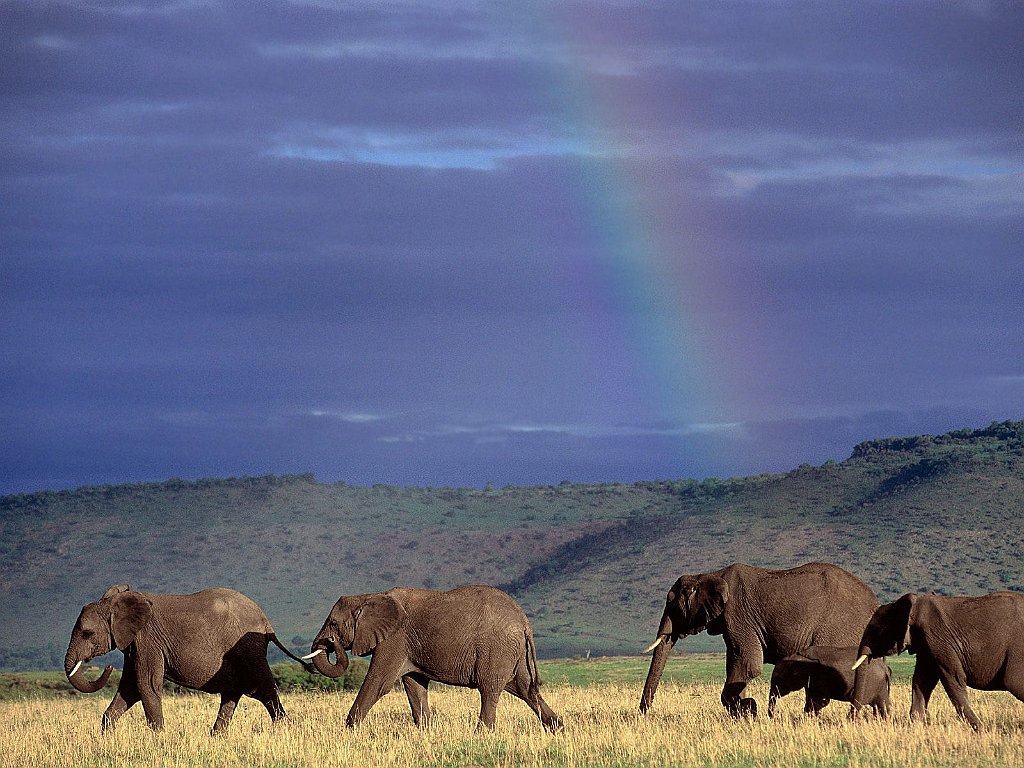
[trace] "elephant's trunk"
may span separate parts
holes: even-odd
[[[862,648],[860,652],[860,656],[858,662],[866,656],[866,660],[858,664],[856,668],[852,700],[852,704],[855,710],[859,710],[868,700],[866,689],[869,683],[868,681],[869,675],[868,668],[873,662],[868,649]]]
[[[659,635],[660,642],[656,645],[647,677],[645,683],[640,703],[640,712],[645,715],[653,704],[654,697],[666,664],[675,640],[671,634]]]
[[[65,672],[68,680],[75,689],[83,693],[94,693],[104,688],[113,669],[112,665],[107,665],[97,680],[93,681],[88,681],[82,668],[83,664],[82,660],[72,663],[72,658],[68,657],[65,661]]]
[[[349,662],[345,651],[335,639],[314,642],[313,649],[324,651],[312,656],[311,660],[317,671],[327,677],[336,679],[342,677],[347,670]],[[330,651],[336,654],[336,663],[331,663],[328,657]]]

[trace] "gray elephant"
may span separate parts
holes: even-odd
[[[773,717],[778,698],[799,690],[805,690],[805,713],[817,715],[832,700],[854,702],[855,673],[852,668],[858,654],[858,647],[812,646],[781,660],[775,665],[771,678],[768,708],[768,716]],[[888,717],[891,672],[884,656],[870,661],[865,667],[865,677],[862,696],[851,710],[851,715],[861,706],[871,706],[875,714],[882,717]]]
[[[525,614],[512,598],[493,587],[476,585],[460,587],[446,592],[421,589],[396,588],[387,592],[342,597],[337,601],[312,644],[309,657],[319,672],[333,678],[343,675],[348,666],[347,650],[358,656],[373,655],[366,676],[345,721],[350,728],[360,723],[374,704],[401,679],[407,695],[415,724],[425,726],[430,718],[426,689],[431,681],[478,689],[481,697],[480,726],[494,727],[497,702],[503,690],[525,701],[549,730],[556,731],[561,727],[560,720],[541,697],[533,634]],[[330,662],[329,653],[335,654],[336,662]]]
[[[860,656],[856,663],[858,687],[865,668],[862,662],[883,655],[894,655],[904,650],[917,656],[912,684],[911,719],[926,719],[929,699],[937,683],[941,681],[958,714],[978,730],[981,724],[969,703],[967,688],[1008,691],[1024,702],[1024,593],[997,592],[979,597],[956,597],[907,593],[894,602],[881,606],[875,611],[863,633],[859,648]]]
[[[733,716],[757,715],[756,701],[742,697],[748,682],[761,675],[764,662],[775,663],[811,645],[855,645],[878,602],[870,588],[855,576],[837,566],[824,563],[810,563],[786,570],[770,570],[737,563],[715,572],[681,576],[670,588],[655,642],[644,651],[655,651],[640,700],[640,711],[645,714],[650,709],[671,649],[680,636],[694,635],[706,630],[709,634],[722,635],[726,646],[726,679],[721,696],[722,703]]]
[[[158,594],[134,591],[126,584],[109,588],[99,601],[88,604],[82,610],[74,626],[65,659],[65,672],[72,685],[81,692],[92,693],[104,687],[113,667],[108,665],[97,681],[89,682],[81,668],[84,663],[115,648],[124,652],[124,668],[115,696],[101,718],[101,730],[109,730],[124,712],[141,700],[148,724],[156,731],[163,728],[161,693],[164,679],[201,691],[221,694],[221,703],[212,733],[224,732],[239,700],[245,694],[262,702],[274,722],[286,717],[265,655],[270,641],[296,661],[303,662],[280,644],[269,621],[256,603],[233,589],[214,588],[187,595]]]

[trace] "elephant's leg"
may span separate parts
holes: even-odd
[[[553,733],[557,733],[558,731],[562,730],[563,726],[561,719],[549,706],[538,691],[537,694],[537,702],[540,708],[539,714],[543,725],[546,729]]]
[[[261,702],[264,706],[273,722],[279,722],[287,718],[287,713],[280,699],[279,694],[276,687],[268,690],[265,694],[260,697]]]
[[[162,710],[162,701],[160,692],[157,690],[152,690],[147,687],[140,690],[140,696],[143,708],[149,725],[153,730],[158,731],[163,730],[164,726],[164,720]]]
[[[414,723],[421,728],[429,725],[430,715],[428,700],[428,686],[431,679],[419,673],[408,673],[401,678],[409,702]]]
[[[927,721],[927,708],[932,693],[939,681],[939,672],[935,661],[928,654],[920,653],[916,662],[912,682],[912,700],[910,714],[911,720]]]
[[[1008,658],[1003,680],[1006,690],[1016,697],[1019,701],[1024,701],[1024,658],[1018,657]]]
[[[257,670],[257,684],[250,695],[261,702],[267,711],[272,721],[277,722],[285,718],[287,714],[281,702],[271,669],[265,657],[256,662]]]
[[[816,703],[815,698],[809,687],[804,689],[805,697],[804,710],[804,714],[816,714]]]
[[[537,688],[533,688],[534,692],[531,696],[531,686],[532,680],[525,663],[517,666],[515,677],[506,685],[505,690],[523,701],[537,714],[545,728],[553,733],[559,731],[563,727],[560,719],[546,703]]]
[[[743,694],[749,681],[759,676],[763,668],[763,652],[758,641],[737,645],[730,644],[727,648],[727,676],[721,695],[722,704],[734,717],[745,716],[757,717],[757,702],[751,698],[744,698]]]
[[[821,710],[828,706],[831,700],[826,697],[809,697],[807,702],[805,705],[805,713],[818,716]]]
[[[980,730],[981,724],[969,703],[966,684],[965,676],[957,675],[941,674],[941,681],[946,692],[960,717],[968,721],[975,731]]]
[[[346,719],[346,727],[354,727],[360,723],[374,704],[392,688],[398,679],[405,658],[393,657],[378,652],[373,654],[366,676],[358,692]]]
[[[500,688],[496,689],[480,687],[481,706],[479,720],[477,727],[478,730],[483,728],[492,729],[495,727],[497,706],[501,692]]]
[[[111,702],[105,711],[101,719],[101,732],[105,732],[113,729],[117,720],[132,706],[140,700],[134,673],[127,666],[123,671],[119,685]]]
[[[163,654],[159,650],[147,652],[144,656],[141,651],[137,654],[136,672],[136,680],[141,701],[149,726],[154,730],[162,730],[164,726],[161,697],[165,670]]]
[[[242,692],[223,692],[221,695],[221,702],[215,722],[211,730],[211,735],[216,735],[224,733],[227,729],[239,700],[242,696]]]

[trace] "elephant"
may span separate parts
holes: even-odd
[[[764,662],[773,664],[811,645],[847,646],[856,644],[878,602],[872,590],[860,579],[832,563],[809,563],[787,570],[769,570],[737,562],[715,572],[679,576],[669,591],[655,642],[643,651],[654,653],[640,700],[640,713],[649,712],[670,651],[680,636],[706,632],[723,636],[726,648],[726,679],[721,695],[722,704],[732,716],[757,715],[756,700],[742,697],[748,683],[761,674]]]
[[[929,698],[940,680],[959,715],[977,731],[981,725],[968,700],[967,687],[990,691],[1005,690],[1024,702],[1024,594],[1009,592],[995,592],[983,596],[963,597],[907,593],[894,602],[880,606],[871,617],[860,642],[858,659],[855,665],[859,685],[864,668],[863,661],[882,655],[894,655],[905,650],[917,656],[912,683],[911,720],[926,720]]]
[[[104,687],[113,668],[109,664],[97,680],[89,681],[80,667],[86,662],[115,648],[124,652],[124,668],[115,695],[101,718],[101,731],[112,729],[120,716],[140,700],[149,726],[155,730],[164,728],[161,694],[164,679],[201,691],[221,694],[221,704],[211,733],[216,734],[226,731],[239,699],[245,694],[261,701],[275,723],[286,716],[265,654],[270,641],[292,658],[307,666],[279,642],[267,617],[255,602],[237,591],[226,588],[207,589],[188,595],[147,593],[132,590],[127,584],[110,587],[99,600],[84,606],[74,626],[64,662],[67,679],[79,691],[90,694]]]
[[[561,729],[561,721],[540,695],[535,643],[530,625],[520,606],[507,594],[490,586],[468,585],[445,591],[397,587],[386,592],[341,597],[333,607],[305,657],[323,674],[334,679],[344,674],[348,664],[347,650],[358,656],[372,655],[369,668],[345,721],[348,727],[358,726],[375,703],[401,679],[417,726],[425,727],[431,719],[426,691],[431,681],[478,689],[481,700],[478,727],[494,728],[498,700],[503,689],[525,701],[539,717],[544,727],[553,732]]]
[[[805,713],[817,715],[832,699],[853,702],[855,675],[852,666],[858,654],[858,647],[812,646],[777,662],[771,676],[768,710],[768,716],[773,717],[778,698],[798,690],[805,690]],[[891,672],[884,656],[870,661],[865,667],[865,680],[861,699],[856,703],[860,706],[871,706],[876,715],[888,718]]]

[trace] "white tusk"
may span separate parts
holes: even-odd
[[[868,655],[861,655],[854,664],[850,670],[857,670],[864,662],[868,660]]]
[[[302,661],[307,661],[317,656],[326,652],[325,649],[321,648],[311,653],[301,657]]]
[[[83,663],[80,659],[68,674],[69,678],[75,675],[75,674],[81,667]]]
[[[661,644],[663,640],[660,636],[656,641],[646,648],[641,651],[642,655],[648,653],[654,650],[657,646]]]

